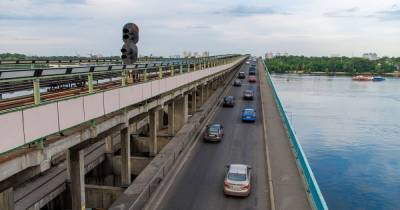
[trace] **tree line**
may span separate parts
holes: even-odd
[[[385,57],[374,60],[369,60],[364,58],[352,57],[316,57],[294,56],[279,56],[271,59],[266,59],[265,62],[267,67],[269,71],[277,73],[299,72],[307,73],[318,72],[322,72],[330,74],[341,72],[348,74],[371,73],[375,74],[390,73],[400,69],[400,57],[396,58]]]

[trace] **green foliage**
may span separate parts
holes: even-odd
[[[400,58],[392,58],[384,57],[377,60],[372,61],[362,58],[336,57],[315,57],[293,56],[281,56],[279,57],[275,57],[271,59],[266,59],[266,64],[268,68],[271,72],[280,73],[292,72],[297,71],[301,71],[305,73],[318,72],[322,72],[332,74],[339,72],[343,72],[348,74],[367,73],[372,73],[376,74],[392,72],[397,70],[400,66]]]
[[[26,59],[27,56],[23,54],[13,53],[4,53],[0,54],[0,60],[21,60]]]

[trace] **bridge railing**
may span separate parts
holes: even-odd
[[[285,127],[286,127],[291,144],[293,147],[294,152],[296,156],[296,161],[299,168],[303,175],[304,180],[308,191],[310,200],[311,200],[313,205],[314,205],[314,209],[321,210],[327,210],[328,207],[322,194],[320,190],[317,182],[300,143],[293,129],[291,123],[288,118],[286,112],[278,95],[273,82],[267,68],[264,63],[266,74],[266,79],[270,86],[271,86],[273,95]]]

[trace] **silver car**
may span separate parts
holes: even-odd
[[[225,166],[227,167],[227,171],[224,182],[224,194],[234,196],[247,196],[250,194],[251,188],[251,167],[247,165],[241,164],[232,164]]]

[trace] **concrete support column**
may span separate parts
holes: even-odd
[[[209,84],[208,82],[205,86],[204,84],[204,91],[203,89],[204,95],[203,97],[206,99],[208,98],[209,94],[209,87],[208,89]]]
[[[120,131],[121,145],[121,185],[126,187],[130,185],[131,181],[130,153],[130,136],[128,130],[128,128],[125,128]]]
[[[0,209],[3,210],[14,210],[14,192],[12,187],[10,188],[9,188],[0,193]]]
[[[205,91],[204,92],[204,87],[202,84],[200,85],[198,91],[199,89],[199,97],[200,101],[199,99],[200,105],[201,106],[203,105],[205,101],[204,93]]]
[[[191,114],[194,114],[196,112],[197,108],[197,99],[196,92],[197,92],[196,88],[194,88],[191,93],[192,97],[190,98],[192,99],[191,102]]]
[[[175,105],[174,101],[173,101],[168,104],[168,135],[170,136],[174,136],[175,134],[175,117],[174,119],[175,113],[174,114],[175,110],[174,104]]]
[[[175,111],[174,115],[175,127],[175,132],[176,132],[183,127],[183,126],[186,122],[188,118],[188,95],[183,95],[185,96],[175,99]]]
[[[150,111],[149,112],[149,119],[150,135],[148,144],[149,146],[149,156],[155,156],[157,153],[157,139],[158,123],[159,123],[158,119],[158,115],[156,110],[152,110]]]
[[[105,158],[103,170],[105,171],[105,183],[108,185],[112,185],[114,184],[113,168],[113,141],[111,136],[109,136],[105,138]]]
[[[68,164],[71,183],[71,192],[72,206],[72,210],[80,210],[85,209],[85,192],[84,169],[84,150],[69,150],[68,160],[66,160],[70,163]]]
[[[164,109],[161,109],[157,112],[158,116],[158,128],[159,130],[163,128],[164,126]]]

